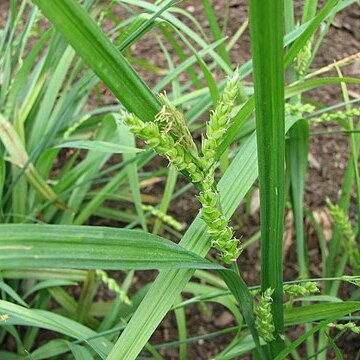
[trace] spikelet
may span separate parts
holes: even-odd
[[[6,322],[10,317],[8,314],[0,314],[0,322]]]
[[[328,324],[328,327],[336,328],[336,329],[341,331],[348,330],[356,334],[360,334],[360,326],[358,326],[353,322],[348,322],[344,324],[338,324],[332,323]]]
[[[338,205],[334,205],[328,198],[326,202],[329,209],[331,215],[335,223],[339,228],[344,238],[344,245],[345,249],[348,254],[351,264],[353,268],[356,272],[360,272],[360,254],[358,246],[356,241],[356,237],[351,224],[348,218],[343,211]]]
[[[304,114],[305,113],[312,113],[315,109],[315,107],[313,105],[309,104],[303,104],[299,102],[295,104],[291,104],[287,103],[285,105],[285,113],[289,115],[296,116],[300,116]]]
[[[270,342],[274,340],[274,335],[275,327],[273,321],[273,317],[271,312],[272,296],[274,290],[270,288],[263,292],[260,296],[258,303],[254,307],[254,313],[256,317],[255,324],[260,337],[262,337],[266,342]]]
[[[211,238],[212,246],[220,252],[222,261],[228,263],[236,261],[241,251],[239,247],[239,240],[234,237],[232,228],[228,224],[228,222],[222,213],[219,207],[219,193],[213,189],[215,181],[214,178],[214,166],[204,178],[203,185],[203,189],[198,197],[199,200],[202,205],[200,216],[207,225],[209,229],[208,232]]]
[[[174,228],[175,230],[180,231],[182,230],[183,226],[184,225],[180,223],[175,219],[173,217],[150,205],[142,205],[142,209],[149,212],[154,216],[159,218],[162,222],[167,224]]]
[[[204,169],[210,168],[214,164],[215,154],[218,147],[222,141],[231,121],[231,114],[238,91],[239,73],[237,69],[229,79],[214,111],[211,112],[209,121],[206,126],[206,133],[202,140],[202,163]]]
[[[95,271],[97,277],[113,292],[118,296],[120,300],[126,304],[130,305],[131,301],[130,300],[126,294],[117,283],[116,280],[108,276],[108,274],[104,271],[99,269]]]
[[[316,293],[320,291],[318,287],[317,286],[316,282],[303,282],[305,283],[295,284],[284,284],[283,289],[284,294],[288,294],[294,296],[305,296]]]
[[[144,122],[138,118],[134,114],[124,113],[122,115],[126,124],[127,124],[132,132],[140,138],[157,153],[165,158],[176,167],[178,171],[186,170],[194,183],[202,181],[203,177],[202,171],[199,167],[196,160],[180,142],[176,142],[171,134],[166,130],[165,131],[159,126],[158,122]]]
[[[341,123],[345,122],[354,117],[359,117],[360,115],[360,107],[356,107],[358,108],[352,108],[348,110],[342,111],[332,112],[328,112],[323,114],[319,117],[311,119],[311,122],[318,123],[324,122],[327,121],[336,121],[340,123]]]
[[[295,59],[295,63],[294,67],[298,74],[303,75],[304,75],[308,67],[311,56],[312,42],[310,39],[298,53]]]

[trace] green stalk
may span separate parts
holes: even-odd
[[[177,171],[175,167],[174,166],[170,166],[164,192],[159,208],[164,214],[166,214],[174,191],[177,179]],[[161,227],[162,223],[161,219],[160,218],[156,218],[153,229],[152,233],[156,235],[159,231]]]
[[[23,222],[26,217],[27,213],[27,209],[26,202],[28,191],[28,187],[27,182],[25,177],[21,177],[14,187],[14,191],[12,193],[12,210],[13,214],[12,217],[12,221],[15,223]],[[21,170],[16,167],[13,164],[12,169],[12,177],[14,181],[18,176]]]
[[[274,290],[273,296],[272,311],[275,329],[274,338],[270,345],[272,356],[277,355],[283,348],[284,319],[283,308],[282,271],[282,249],[284,206],[284,190],[285,186],[284,163],[285,146],[284,107],[284,66],[283,43],[283,14],[284,4],[283,0],[278,1],[264,0],[249,0],[250,12],[250,25],[254,72],[256,125],[257,133],[260,197],[261,245],[261,286],[263,291],[270,288]]]
[[[357,140],[359,139],[359,135],[353,132],[355,130],[353,118],[352,117],[348,119],[348,127],[351,132],[350,135],[350,148],[352,163],[354,170],[355,182],[355,186],[357,199],[357,222],[358,226],[357,235],[358,241],[360,238],[359,236],[360,232],[360,181],[358,164],[357,155]],[[346,83],[341,83],[341,86],[344,100],[346,103],[346,110],[351,110],[351,105],[349,104],[350,100]],[[340,68],[336,67],[339,77],[343,77],[342,73]]]
[[[287,34],[294,30],[295,23],[294,6],[294,1],[292,0],[284,0],[284,15],[285,13],[284,22],[285,30],[286,34]]]
[[[179,341],[182,342],[179,347],[179,360],[186,360],[187,358],[187,342],[186,344],[187,338],[186,317],[185,308],[178,308],[174,310],[175,315],[178,329],[179,337]],[[182,302],[182,298],[180,295],[178,298],[178,302],[180,303]]]
[[[76,313],[77,321],[81,323],[84,323],[88,314],[89,309],[92,303],[93,298],[96,292],[97,287],[96,284],[96,277],[95,270],[88,270],[78,304]]]
[[[287,142],[287,167],[290,177],[290,190],[296,237],[297,257],[299,269],[299,275],[301,279],[309,278],[307,251],[304,224],[304,209],[303,205],[305,181],[307,170],[307,162],[309,147],[309,126],[306,120],[302,120],[295,124],[290,130],[288,134],[290,139]],[[295,29],[295,20],[293,0],[286,0],[285,15],[286,34]],[[306,0],[302,22],[302,24],[312,19],[315,15],[317,0]],[[307,356],[311,356],[315,353],[314,337],[309,337],[306,341]],[[297,82],[300,76],[295,69],[293,63],[289,67],[289,74],[291,83]],[[301,102],[301,93],[291,99],[291,103],[294,104]],[[305,332],[311,330],[312,324],[305,324]]]
[[[287,162],[288,170],[290,174],[291,198],[294,219],[296,238],[297,257],[299,269],[299,275],[300,279],[304,279],[309,278],[307,250],[304,225],[304,207],[303,205],[305,180],[307,171],[307,161],[309,146],[309,126],[306,120],[301,120],[292,127],[289,132]],[[306,340],[307,355],[311,356],[315,353],[314,341],[314,337],[308,337]],[[312,326],[311,324],[305,324],[305,332],[311,330]],[[304,302],[304,306],[309,304]]]
[[[303,200],[305,180],[307,169],[307,160],[309,145],[309,128],[308,123],[304,120],[300,120],[289,132],[288,149],[287,160],[288,170],[290,174],[291,198],[294,217],[295,230],[296,234],[297,254],[299,269],[299,277],[302,279],[309,277],[307,257],[307,250],[305,241],[304,220]]]

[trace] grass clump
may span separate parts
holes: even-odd
[[[235,30],[232,2],[223,1],[221,13],[210,0],[198,1],[194,13],[190,5],[172,0],[159,1],[41,0],[10,0],[9,17],[0,34],[0,256],[1,267],[0,342],[7,347],[0,350],[0,359],[44,358],[130,360],[149,357],[159,360],[168,357],[167,348],[178,349],[178,360],[193,358],[192,346],[227,333],[221,352],[210,356],[217,360],[242,358],[246,354],[260,360],[315,358],[322,360],[332,356],[331,346],[340,359],[339,340],[346,329],[358,334],[359,292],[350,288],[351,296],[339,296],[339,284],[359,285],[359,277],[345,274],[349,270],[358,275],[360,260],[358,242],[359,233],[360,185],[358,168],[359,142],[358,101],[345,84],[360,84],[358,79],[342,76],[340,69],[359,59],[357,53],[314,71],[313,60],[337,13],[356,1],[328,0],[324,5],[312,0],[305,0],[301,11],[292,1],[249,0],[249,17]],[[326,121],[336,120],[343,129],[331,135],[349,136],[351,150],[337,204],[327,203],[335,225],[330,238],[315,211],[306,208],[305,195],[310,140],[328,133]],[[214,322],[217,332],[197,334],[188,330],[199,307],[213,320],[220,310],[233,315],[223,326]],[[178,338],[154,344],[153,334],[169,311],[174,311]],[[341,87],[342,101],[332,106],[304,93],[329,84]],[[240,65],[231,62],[236,45],[249,43],[242,40],[250,23],[252,60]],[[293,212],[293,223],[286,224],[286,234],[296,252],[283,259],[284,212]],[[141,60],[137,52],[143,41],[155,41],[162,53],[154,64],[147,48]],[[201,204],[200,214],[188,213],[185,218],[194,217],[192,224],[182,224],[176,220],[193,205],[192,200]],[[262,229],[241,242],[235,236],[235,231],[247,235],[248,221]],[[140,270],[158,270],[157,278],[145,286]],[[160,155],[171,165],[159,168],[151,162],[155,155]],[[261,259],[258,267],[250,245],[258,241]],[[60,334],[44,343],[42,328]],[[323,122],[323,133],[312,133],[311,122]],[[190,206],[180,210],[179,197],[187,193]],[[283,266],[291,270],[292,281],[283,282]],[[146,142],[147,149],[136,148],[136,137]],[[294,341],[293,325],[302,333]],[[104,84],[117,99],[108,99]],[[243,249],[248,249],[248,258],[238,258]],[[255,205],[259,188],[260,215]],[[308,218],[316,233],[308,233]],[[148,73],[143,79],[135,69]],[[229,222],[236,210],[233,229]],[[348,221],[358,217],[357,227]],[[195,187],[196,195],[187,191]]]

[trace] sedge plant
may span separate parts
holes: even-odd
[[[1,235],[0,239],[1,289],[0,313],[1,339],[12,337],[16,340],[16,355],[7,350],[0,352],[1,357],[46,358],[53,356],[81,358],[134,359],[143,351],[158,359],[169,344],[153,344],[149,339],[167,313],[174,310],[180,339],[171,344],[179,347],[179,359],[186,359],[188,347],[200,338],[187,336],[186,308],[192,304],[218,303],[233,314],[236,325],[200,337],[205,339],[227,333],[233,340],[214,358],[231,360],[249,352],[262,359],[301,358],[296,348],[306,341],[308,355],[325,356],[328,345],[337,341],[326,342],[330,329],[358,332],[358,325],[344,318],[360,309],[359,301],[327,301],[337,295],[339,281],[357,283],[357,277],[342,275],[348,256],[354,269],[358,254],[349,250],[358,235],[346,217],[352,183],[359,180],[354,165],[358,157],[357,113],[343,87],[346,115],[336,117],[351,137],[351,157],[344,180],[344,191],[338,207],[329,205],[336,224],[321,278],[310,281],[305,237],[303,200],[311,119],[324,121],[333,116],[327,107],[305,102],[302,93],[324,85],[360,81],[342,76],[317,78],[332,66],[311,73],[310,64],[335,15],[355,1],[330,0],[317,10],[317,1],[305,1],[301,23],[296,27],[293,1],[249,1],[252,60],[233,70],[230,51],[247,28],[247,20],[229,40],[225,35],[227,20],[221,27],[211,1],[202,1],[201,5],[209,25],[209,34],[205,33],[197,19],[174,1],[151,2],[128,0],[111,1],[106,5],[94,1],[58,0],[21,1],[11,0],[9,21],[1,33],[0,139],[2,144],[0,161]],[[259,178],[261,234],[240,244],[230,223],[233,214]],[[282,243],[284,210],[287,191],[285,174],[289,177],[291,206],[294,213],[299,271],[299,277],[286,284],[282,278]],[[184,234],[178,221],[167,214],[170,202],[194,186],[202,209]],[[261,269],[258,286],[250,289],[242,278],[241,251],[261,237]],[[146,59],[135,60],[131,45],[141,41],[144,34],[153,35],[163,52],[170,71],[154,66]],[[93,93],[99,98],[100,79],[121,103],[83,110]],[[137,270],[160,269],[156,280],[133,295],[128,295]],[[152,90],[135,70],[133,64],[163,76]],[[144,192],[148,183],[156,182],[159,176],[167,178],[163,199]],[[157,153],[171,164],[158,171],[142,171]],[[41,327],[63,336],[39,346],[37,341]],[[287,336],[287,326],[305,324],[305,331],[293,342]],[[109,301],[97,300],[96,295],[100,285],[109,289],[115,297]],[[117,222],[121,228],[93,226],[94,217]],[[43,33],[39,29],[40,11],[55,26]],[[124,270],[123,283],[118,283],[107,270]],[[174,192],[179,173],[187,179],[189,184]],[[164,230],[180,240],[179,245],[153,234],[164,234]],[[102,22],[108,19],[115,25],[108,34],[101,30]],[[64,287],[81,284],[80,296],[76,297]],[[123,21],[117,20],[117,8],[122,8],[129,16]],[[346,251],[338,265],[335,259],[342,245]],[[145,141],[145,149],[136,147],[135,137]],[[133,203],[132,211],[112,206]],[[252,73],[255,83],[245,83],[243,78]],[[27,40],[37,41],[32,50],[27,51]],[[315,349],[313,335],[319,331],[321,336]],[[222,80],[217,83],[213,70],[220,71]],[[27,327],[25,335],[18,331],[18,325]],[[287,159],[285,172],[285,136],[287,140]],[[186,79],[185,85],[177,79],[182,73]],[[200,118],[210,112],[205,125]],[[168,46],[180,61],[177,65]],[[325,281],[320,295],[318,284]],[[50,312],[51,299],[57,304]],[[185,301],[182,291],[191,295]],[[290,72],[286,86],[284,74]]]

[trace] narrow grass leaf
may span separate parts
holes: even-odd
[[[136,73],[126,60],[92,19],[76,0],[55,0],[50,2],[46,0],[34,0],[34,3],[38,5],[43,12],[63,35],[83,59],[105,83],[113,93],[124,105],[128,110],[134,113],[145,121],[153,119],[160,109],[160,105],[148,87]]]
[[[70,342],[68,342],[69,349],[71,350],[72,355],[73,355],[75,360],[92,360],[94,359],[90,352],[85,347],[81,346],[82,345],[73,344]]]
[[[73,148],[91,150],[98,152],[109,153],[120,153],[127,154],[136,153],[144,150],[138,148],[109,142],[96,140],[89,141],[85,140],[79,140],[77,141],[70,141],[56,146],[55,148]]]
[[[157,18],[158,18],[167,10],[173,5],[179,1],[180,0],[170,0],[163,2],[157,11],[150,17],[139,17],[139,21],[135,23],[133,28],[130,30],[133,30],[131,35],[127,37],[125,41],[121,43],[121,47],[124,48],[128,47],[131,44],[143,34],[151,28]]]
[[[74,286],[78,284],[78,283],[72,281],[64,280],[45,280],[47,281],[42,281],[38,283],[32,287],[23,295],[24,299],[25,299],[32,294],[41,290],[46,289],[53,287],[72,286]]]
[[[7,284],[1,281],[0,284],[0,290],[5,293],[18,303],[23,306],[28,307],[28,304],[18,295],[14,289]]]
[[[255,95],[255,108],[260,191],[261,254],[261,280],[262,292],[270,288],[274,290],[273,296],[272,310],[275,328],[274,341],[271,345],[273,355],[277,354],[283,347],[282,339],[284,331],[283,315],[282,264],[282,252],[285,185],[284,167],[285,145],[284,94],[283,33],[283,12],[284,4],[282,0],[274,2],[270,0],[249,0],[251,41],[253,56]]]
[[[286,348],[279,353],[274,360],[282,360],[302,343],[310,336],[314,334],[324,328],[330,323],[335,321],[348,314],[349,313],[357,311],[360,309],[359,303],[357,303],[352,306],[348,306],[342,310],[338,310],[337,315],[327,316],[325,320],[322,321],[308,331],[306,333],[299,337],[290,344],[288,344]]]
[[[66,352],[70,351],[69,346],[67,341],[62,339],[54,339],[56,340],[51,340],[49,341],[45,344],[39,347],[31,353],[31,360],[39,360],[48,359],[52,357],[66,353]]]
[[[28,149],[32,152],[39,143],[47,131],[51,126],[51,120],[52,118],[51,113],[54,108],[57,99],[61,88],[65,80],[76,52],[69,46],[68,46],[61,58],[47,85],[45,94],[43,98],[35,119],[32,125],[28,142]]]
[[[9,316],[9,319],[5,322],[0,323],[0,326],[7,325],[17,325],[38,327],[50,330],[69,336],[88,343],[103,359],[107,354],[113,345],[105,338],[100,338],[87,341],[86,339],[97,335],[96,332],[70,319],[44,310],[38,310],[28,309],[11,303],[6,301],[0,300],[0,311]]]
[[[336,316],[340,313],[341,314],[345,313],[349,314],[360,309],[360,302],[343,301],[343,302],[315,304],[293,308],[285,309],[285,323],[288,325],[293,325],[314,322],[326,319],[326,318]]]
[[[193,41],[198,44],[202,48],[209,46],[198,33],[185,24],[185,23],[169,12],[167,12],[162,15],[162,17],[180,30]],[[154,13],[158,11],[159,8],[158,5],[144,1],[138,0],[123,0],[120,2],[141,7],[142,8]],[[230,66],[225,62],[223,60],[215,51],[211,50],[210,53],[211,56],[214,60],[224,71],[228,75],[232,75],[232,70]]]
[[[144,269],[184,267],[217,268],[197,255],[167,240],[151,234],[140,231],[113,228],[89,226],[45,225],[23,224],[1,224],[0,229],[1,233],[0,244],[0,259],[3,269],[36,268],[70,268],[105,269]]]
[[[309,144],[309,126],[307,120],[302,120],[296,123],[291,130],[291,136],[288,141],[287,164],[289,170],[290,176],[291,195],[292,201],[296,234],[296,240],[299,269],[299,274],[301,278],[305,278],[308,274],[306,248],[305,240],[304,225],[303,197],[304,191],[305,178],[307,170],[307,164]]]
[[[195,254],[190,252],[171,242],[147,233],[122,229],[79,226],[39,225],[10,225],[0,225],[2,236],[0,240],[1,260],[4,269],[29,268],[45,268],[50,267],[67,268],[138,269],[196,268],[213,269],[218,271],[236,298],[243,311],[255,343],[259,346],[259,340],[257,336],[252,310],[252,298],[243,280],[234,272],[212,264]]]
[[[209,23],[214,39],[215,40],[219,40],[224,37],[220,28],[214,9],[210,1],[211,0],[201,0],[202,4],[204,8],[204,12],[207,19]],[[218,50],[220,55],[225,62],[230,66],[231,66],[231,59],[229,54],[226,49],[225,45],[223,43],[219,46]]]
[[[24,360],[23,356],[6,351],[0,351],[0,357],[1,359],[12,360]]]
[[[3,212],[2,205],[2,196],[3,194],[6,177],[6,166],[4,158],[2,153],[0,151],[0,219],[2,216],[2,210]]]

